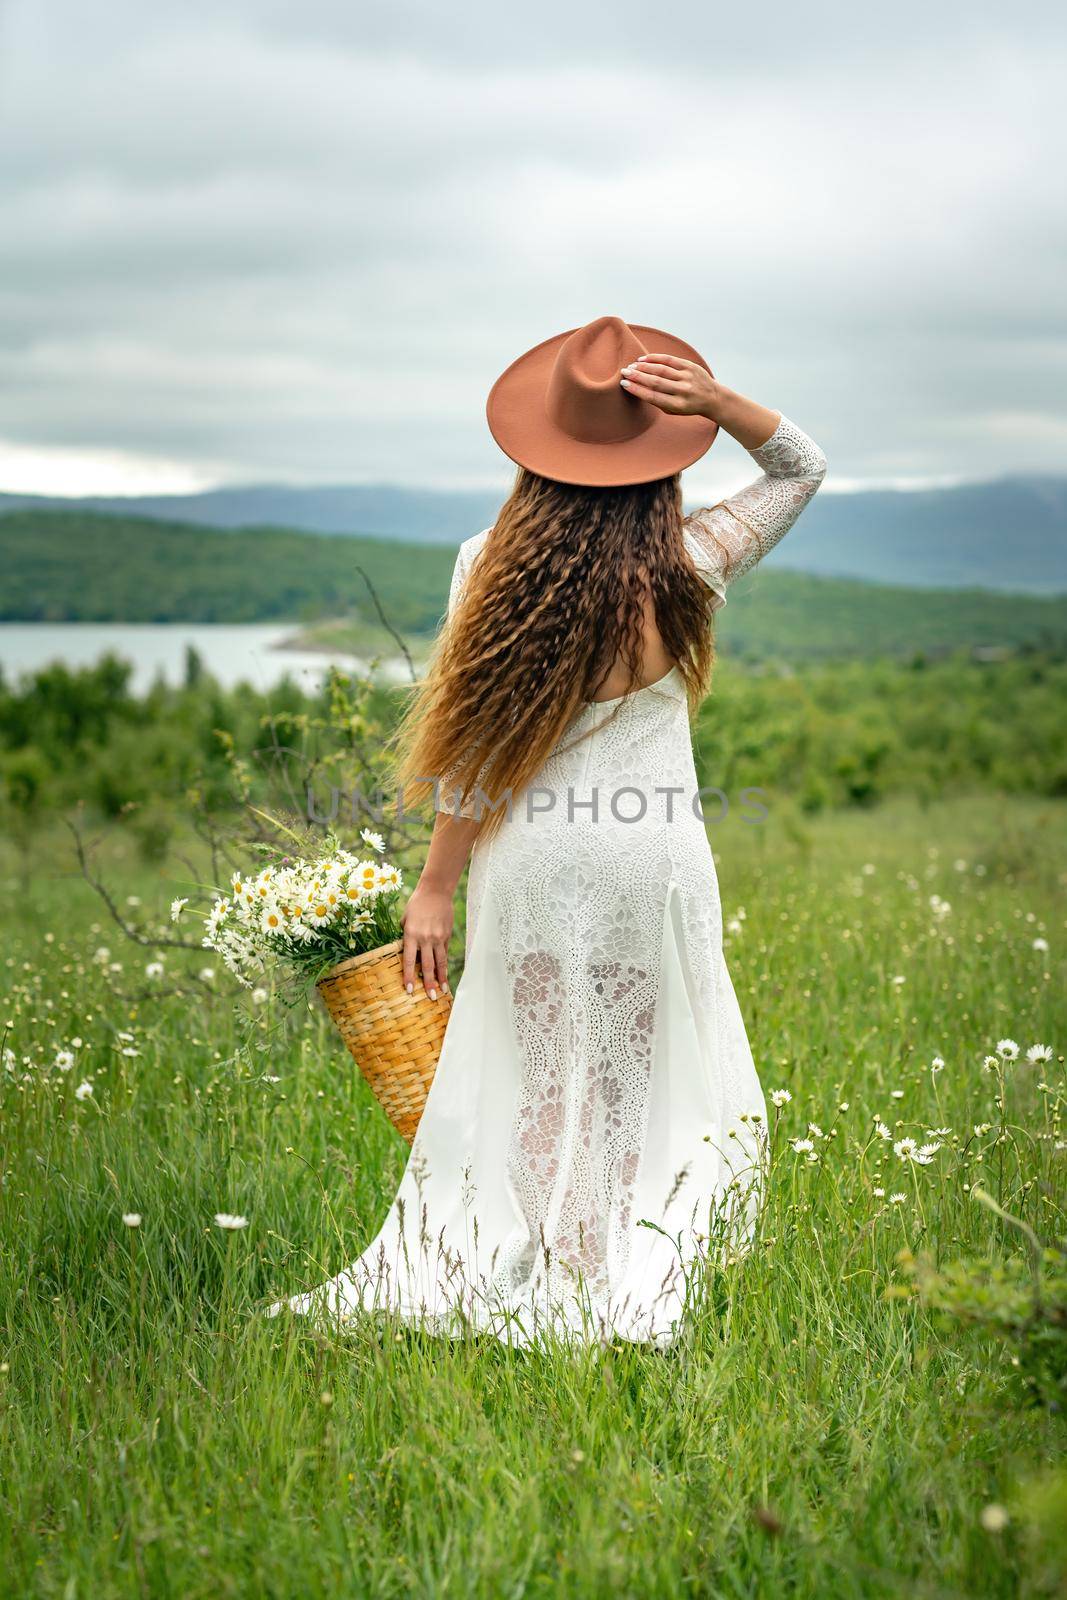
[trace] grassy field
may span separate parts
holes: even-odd
[[[581,1359],[446,1342],[374,1323],[338,1340],[256,1315],[257,1306],[339,1269],[377,1231],[405,1157],[322,1015],[282,1013],[271,995],[241,999],[198,957],[140,948],[125,941],[77,873],[61,829],[41,834],[30,865],[3,854],[6,1071],[0,1072],[3,1130],[0,1420],[3,1594],[53,1597],[384,1596],[1032,1596],[1064,1592],[1064,1414],[1049,1401],[1051,1334],[992,1332],[937,1307],[939,1271],[978,1257],[1028,1276],[1027,1238],[974,1194],[981,1190],[1046,1240],[1063,1233],[1065,803],[987,796],[816,816],[782,805],[759,827],[729,820],[713,834],[728,922],[728,958],[765,1087],[792,1095],[774,1114],[772,1185],[756,1251],[710,1280],[710,1304],[670,1354],[614,1347]],[[117,826],[101,842],[105,870],[152,938],[168,938],[167,904],[190,887],[149,870]],[[987,1072],[981,1063],[1004,1037],[1019,1041],[1022,1059]],[[925,1166],[893,1152],[903,1137],[941,1146]],[[222,1232],[215,1213],[243,1213],[247,1229]],[[973,1300],[999,1304],[980,1268]],[[1051,1062],[1024,1060],[1033,1043],[1053,1046]]]

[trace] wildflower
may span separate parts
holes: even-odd
[[[996,1056],[988,1055],[983,1059],[982,1070],[986,1072],[990,1072],[999,1066],[999,1061]]]
[[[928,1128],[926,1131],[927,1138],[934,1139],[943,1138],[949,1136],[952,1131],[950,1127],[944,1127],[942,1128]]]
[[[362,829],[360,836],[361,840],[379,854],[384,853],[386,847],[384,839],[381,834],[369,829]]]
[[[1003,1039],[998,1042],[996,1047],[997,1055],[1004,1061],[1015,1061],[1019,1055],[1019,1045],[1012,1039]]]
[[[172,901],[170,911],[170,917],[172,922],[177,922],[184,908],[188,903],[188,898],[177,898]]]
[[[981,1138],[991,1131],[992,1125],[987,1123],[974,1124],[973,1130],[974,1136]]]
[[[268,991],[260,986],[252,990],[251,997],[253,1004],[260,1005],[264,1004],[268,998]]]
[[[217,1213],[214,1217],[215,1225],[225,1231],[235,1231],[245,1228],[248,1224],[248,1219],[240,1214]]]
[[[77,1086],[75,1093],[75,1097],[80,1101],[86,1100],[92,1096],[93,1092],[93,1086],[89,1081],[84,1081]]]
[[[1037,952],[1044,953],[1049,950],[1049,945],[1047,940],[1042,937],[1037,937],[1032,942],[1032,949]]]
[[[150,979],[158,979],[162,977],[164,973],[164,966],[162,962],[158,961],[154,961],[147,964],[145,970],[146,977]]]
[[[980,1513],[979,1520],[984,1530],[995,1533],[1003,1531],[1009,1523],[1009,1515],[1007,1511],[1001,1504],[991,1503],[985,1506]]]
[[[214,967],[205,967],[199,970],[198,976],[201,981],[209,983],[214,981],[216,975]]]
[[[884,1198],[885,1194],[884,1188],[880,1187],[875,1187],[872,1192],[875,1197],[880,1198]]]
[[[939,1056],[935,1056],[931,1063],[931,1073],[935,1073],[944,1069],[945,1063],[943,1059]]]
[[[792,1096],[788,1089],[780,1088],[771,1091],[770,1098],[774,1106],[779,1108],[792,1101]]]
[[[891,1091],[891,1098],[898,1099],[902,1099],[904,1096],[904,1091],[900,1089],[895,1089]]]
[[[384,866],[379,871],[377,877],[377,887],[384,892],[400,888],[402,880],[400,871],[396,867]]]
[[[898,988],[904,985],[906,981],[905,977],[902,975],[896,975],[891,979],[891,983],[893,986]]]
[[[941,1141],[935,1141],[921,1146],[912,1158],[917,1164],[924,1165],[931,1164],[935,1155],[942,1147]]]
[[[732,935],[739,934],[742,930],[742,922],[735,917],[728,920],[726,927],[726,932]]]
[[[354,882],[367,894],[373,893],[378,885],[378,864],[370,859],[358,863],[354,870],[350,881]]]
[[[816,1123],[808,1122],[808,1132],[813,1139],[820,1139],[824,1137],[822,1129]]]
[[[897,1192],[889,1195],[889,1203],[892,1205],[899,1205],[904,1203],[908,1196],[902,1192]]]
[[[1052,1061],[1053,1053],[1051,1047],[1040,1044],[1034,1044],[1027,1051],[1026,1058],[1029,1063],[1035,1064]]]
[[[56,1052],[54,1060],[54,1065],[55,1069],[61,1072],[68,1072],[73,1067],[75,1058],[73,1052],[67,1049],[62,1049]]]
[[[918,1148],[915,1138],[906,1137],[894,1143],[894,1152],[901,1160],[911,1160]]]
[[[813,1152],[815,1147],[813,1141],[806,1138],[798,1138],[791,1141],[792,1148],[798,1154],[805,1154]]]
[[[121,1220],[126,1227],[131,1228],[136,1228],[140,1226],[142,1222],[142,1218],[141,1214],[134,1212],[128,1212],[122,1214]]]
[[[94,963],[102,966],[106,966],[110,959],[110,949],[105,946],[100,946],[95,951],[93,957]]]

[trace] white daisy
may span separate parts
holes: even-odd
[[[1034,1064],[1051,1061],[1053,1057],[1053,1052],[1050,1046],[1039,1044],[1034,1044],[1027,1050],[1026,1057],[1027,1061]]]
[[[84,1081],[77,1086],[75,1093],[75,1097],[80,1101],[86,1100],[92,1096],[93,1092],[93,1086],[89,1081]]]
[[[381,834],[369,829],[362,829],[360,835],[361,840],[371,848],[380,854],[384,852],[386,847],[384,838]]]
[[[267,903],[262,911],[259,922],[260,929],[264,934],[285,937],[287,932],[284,918],[280,909],[275,903]]]
[[[997,1042],[996,1050],[999,1057],[1005,1061],[1015,1061],[1019,1055],[1019,1046],[1013,1039],[1003,1039]]]
[[[780,1088],[770,1092],[770,1099],[775,1107],[780,1107],[792,1101],[792,1096],[788,1089]]]
[[[126,1227],[131,1228],[136,1228],[140,1226],[142,1222],[142,1218],[141,1214],[133,1212],[122,1213],[121,1220]]]
[[[234,1231],[242,1229],[248,1226],[248,1219],[240,1214],[217,1213],[214,1217],[215,1224],[221,1229],[227,1231]]]
[[[177,898],[172,901],[170,909],[170,917],[172,922],[177,922],[185,906],[189,903],[187,898]]]

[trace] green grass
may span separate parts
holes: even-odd
[[[223,979],[197,980],[202,958],[163,953],[166,977],[145,979],[153,952],[126,945],[73,870],[62,834],[40,839],[26,884],[12,855],[0,858],[5,907],[6,1021],[15,1070],[2,1075],[4,1256],[0,1279],[1,1592],[21,1596],[544,1596],[1025,1596],[1057,1593],[1065,1575],[1055,1527],[1064,1494],[1051,1468],[1065,1441],[1062,1414],[1024,1402],[1007,1344],[935,1317],[919,1300],[902,1255],[1018,1257],[1019,1235],[970,1196],[980,1184],[1046,1237],[1063,1230],[1062,1154],[1051,1135],[1063,1096],[1065,804],[987,797],[918,808],[907,801],[809,820],[783,804],[761,828],[730,820],[713,835],[730,933],[727,954],[765,1088],[792,1092],[774,1130],[774,1171],[758,1249],[710,1283],[710,1304],[673,1353],[616,1348],[590,1358],[522,1354],[371,1325],[342,1341],[254,1314],[270,1298],[340,1269],[376,1232],[405,1158],[323,1016],[234,1000]],[[189,889],[148,872],[118,827],[102,841],[109,875],[162,933],[170,895]],[[1060,1062],[1010,1069],[1003,1120],[982,1058],[1001,1037],[1055,1045]],[[871,1130],[876,1115],[900,1134],[951,1127],[931,1167],[906,1167]],[[812,1120],[823,1130],[814,1165],[788,1145]],[[248,1230],[224,1235],[211,1221],[216,1210],[245,1213]],[[243,1065],[228,1059],[250,1018],[258,1048]],[[50,1068],[57,1048],[81,1039],[71,1073]],[[990,1503],[1008,1510],[1002,1532],[982,1526]]]

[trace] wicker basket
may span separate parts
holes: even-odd
[[[453,998],[447,992],[432,1002],[419,980],[413,994],[407,995],[402,982],[402,939],[340,963],[317,982],[318,989],[353,1058],[394,1126],[409,1144],[413,1141],[438,1061]]]

